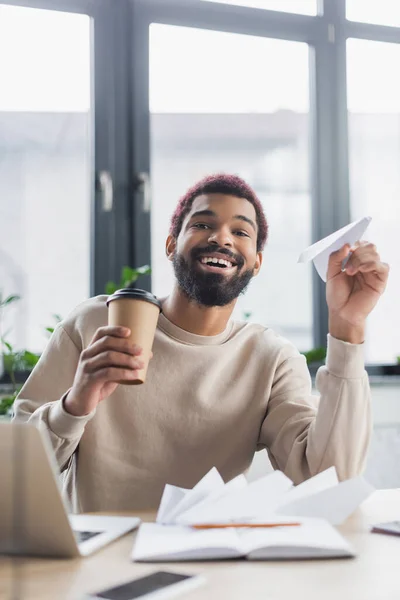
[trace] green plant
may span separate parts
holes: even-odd
[[[307,364],[311,364],[317,362],[321,362],[325,360],[326,356],[326,348],[322,347],[317,347],[306,352],[302,352],[306,359]]]
[[[12,303],[19,300],[20,298],[20,296],[16,295],[11,295],[7,297],[3,300],[2,296],[2,292],[0,290],[0,309],[2,309],[7,306],[8,306]]]
[[[31,372],[41,356],[25,350],[16,351],[9,342],[2,339],[2,345],[6,350],[3,354],[3,360],[4,370],[9,376],[12,387],[11,395],[3,397],[0,401],[0,415],[8,414],[22,386],[17,384],[16,375],[17,372]]]
[[[3,331],[3,317],[4,309],[8,307],[13,303],[20,300],[20,296],[18,295],[10,295],[3,299],[3,295],[1,291],[0,292],[0,340],[2,340],[4,335],[5,335]]]
[[[400,363],[400,356],[397,356],[397,361],[399,365]]]
[[[3,354],[4,370],[8,373],[13,384],[15,383],[15,372],[22,371],[31,371],[37,363],[40,357],[40,355],[31,352],[27,350],[22,350],[18,351],[14,350],[10,343],[2,340],[3,345],[7,350],[7,352]]]
[[[10,396],[7,396],[0,399],[0,415],[6,415],[11,412],[11,409],[17,396],[19,392],[19,389],[18,391],[14,393]]]
[[[12,304],[20,300],[20,296],[15,294],[7,296],[3,299],[3,294],[0,290],[0,359],[2,363],[0,366],[3,367],[0,372],[1,376],[3,369],[7,372],[7,369],[10,365],[9,355],[11,351],[11,347],[9,343],[4,340],[3,321],[4,310]],[[0,415],[7,414],[11,408],[18,392],[15,383],[13,383],[13,390],[11,396],[7,396],[0,399]],[[8,354],[1,351],[3,346],[8,350]]]
[[[3,299],[2,293],[0,291],[0,349],[4,370],[8,374],[12,386],[12,390],[11,394],[0,399],[0,415],[8,414],[22,386],[17,384],[16,373],[22,371],[31,371],[39,360],[39,356],[27,350],[16,351],[11,344],[4,338],[3,327],[3,317],[4,309],[20,299],[19,295],[10,295]]]
[[[149,265],[145,265],[138,268],[133,268],[126,266],[122,268],[120,284],[110,281],[106,284],[105,288],[105,292],[108,296],[112,294],[117,290],[123,288],[129,287],[133,287],[133,285],[141,275],[146,275],[151,273],[151,269]]]
[[[16,351],[10,343],[3,336],[2,326],[3,310],[21,298],[17,295],[11,295],[3,299],[0,291],[0,350],[4,348],[3,359],[4,371],[8,374],[12,386],[12,390],[11,394],[0,399],[0,416],[9,413],[14,401],[23,385],[18,385],[16,374],[19,372],[31,372],[41,356],[26,350]],[[120,284],[111,281],[106,284],[105,290],[106,294],[111,295],[118,289],[129,287],[133,287],[134,284],[141,275],[146,275],[151,273],[151,269],[149,265],[145,265],[135,269],[127,266],[122,268]],[[46,333],[52,335],[56,326],[48,326],[44,328]],[[57,325],[62,319],[59,314],[52,314]]]
[[[58,314],[53,314],[52,316],[56,323],[57,324],[62,321],[62,317]],[[54,331],[55,327],[47,326],[49,327],[45,327],[45,331],[49,334],[50,334],[51,336]]]

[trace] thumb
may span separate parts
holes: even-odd
[[[341,272],[345,270],[345,265],[351,253],[351,248],[350,244],[346,243],[340,249],[336,251],[331,253],[329,259],[328,263],[327,280],[328,280],[339,274]]]

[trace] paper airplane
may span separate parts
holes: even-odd
[[[249,483],[242,474],[225,484],[216,467],[210,471],[190,490],[179,488],[172,485],[166,485],[157,518],[158,525],[185,526],[204,523],[248,522],[262,518],[273,518],[287,516],[322,518],[334,525],[342,523],[374,490],[361,476],[339,483],[335,468],[332,467],[297,486],[293,486],[293,482],[280,471],[276,471]]]
[[[311,493],[299,498],[291,498],[290,491],[285,502],[278,508],[277,513],[281,515],[298,516],[320,518],[324,519],[334,525],[339,525],[375,490],[361,475],[352,479],[339,482],[337,485]],[[297,489],[294,488],[293,495]]]
[[[346,243],[353,245],[360,240],[362,236],[365,232],[371,221],[371,217],[367,216],[360,219],[340,229],[312,245],[302,252],[297,262],[307,262],[312,260],[320,277],[326,282],[329,258],[332,252],[339,250]]]

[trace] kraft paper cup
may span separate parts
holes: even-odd
[[[122,380],[118,383],[129,385],[137,385],[145,382],[150,356],[159,315],[161,311],[161,302],[152,294],[144,290],[138,289],[125,288],[117,291],[107,299],[108,313],[108,324],[111,326],[121,326],[129,328],[131,332],[129,339],[132,344],[136,344],[142,348],[143,352],[140,357],[143,361],[145,365],[143,369],[139,371],[137,379],[133,380]]]

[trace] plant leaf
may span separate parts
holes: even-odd
[[[136,280],[138,276],[137,272],[135,270],[128,266],[124,266],[122,269],[121,278],[121,287],[125,287],[127,285],[131,282],[136,281]]]
[[[12,406],[15,400],[16,395],[12,394],[14,395],[7,397],[3,397],[0,401],[0,415],[4,415],[8,414],[9,410]]]
[[[3,338],[1,338],[1,341],[3,345],[7,348],[10,353],[14,352],[13,351],[13,349],[12,345]]]
[[[114,282],[110,281],[106,283],[105,289],[105,293],[108,295],[112,295],[118,288],[118,287]]]
[[[148,265],[143,265],[135,270],[138,275],[143,275],[150,274],[151,272],[151,267]]]
[[[27,350],[26,350],[22,352],[21,361],[22,366],[27,367],[20,370],[28,370],[32,368],[36,365],[39,360],[39,356]]]
[[[124,287],[128,287],[132,284],[136,282],[140,275],[150,274],[151,270],[150,265],[145,265],[135,269],[128,267],[124,267],[122,275],[123,279],[122,284]]]
[[[307,364],[323,361],[326,357],[326,348],[322,347],[317,347],[306,352],[302,352],[304,355],[306,359]]]
[[[7,396],[0,399],[0,415],[5,415],[9,413],[11,408],[12,407],[14,402],[22,387],[23,386],[19,386],[11,396]]]
[[[21,299],[22,298],[18,295],[11,295],[7,297],[2,304],[5,306],[10,304]]]
[[[17,362],[16,356],[14,353],[10,353],[3,356],[3,363],[5,371],[10,375],[16,370],[16,366]]]

